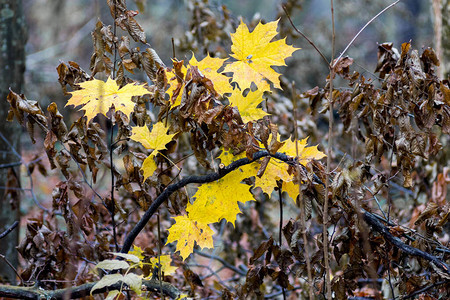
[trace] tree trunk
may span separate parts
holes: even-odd
[[[20,153],[19,146],[19,142],[21,129],[17,122],[11,123],[6,121],[9,105],[7,101],[7,96],[10,88],[17,93],[21,92],[25,67],[25,54],[24,50],[26,41],[25,20],[22,9],[22,0],[0,0],[0,132],[8,141],[0,140],[0,234],[20,218],[19,209],[19,190],[15,189],[9,189],[6,187],[18,187],[19,179],[19,167],[5,167],[4,164],[10,164],[16,162],[20,162],[20,158],[16,154]],[[16,247],[18,243],[19,233],[19,229],[17,228],[0,240],[0,254],[4,255],[5,259],[0,259],[0,281],[15,283],[16,277],[14,270],[7,264],[6,259],[15,269],[18,265],[18,254]]]
[[[440,78],[445,78],[445,76],[449,76],[450,68],[450,21],[448,16],[450,15],[450,0],[432,0],[432,7],[434,26],[434,33],[435,47],[436,53],[440,61],[439,74],[438,74]]]
[[[443,76],[450,76],[450,0],[444,0],[442,6],[441,10],[443,18],[442,19],[443,26],[441,40],[442,38],[442,53],[443,51],[442,60],[442,65],[441,65]]]

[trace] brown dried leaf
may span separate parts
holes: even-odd
[[[438,207],[439,207],[437,203],[433,202],[429,202],[424,211],[419,215],[417,219],[414,223],[415,225],[419,225],[433,216],[436,215]]]
[[[270,237],[269,240],[263,242],[259,245],[257,249],[253,251],[255,253],[250,258],[249,262],[252,266],[254,263],[254,262],[260,258],[273,244],[274,242],[273,237]]]
[[[68,95],[68,93],[66,85],[68,85],[74,90],[78,88],[78,84],[85,81],[89,80],[90,76],[83,70],[82,70],[78,64],[72,61],[68,61],[68,65],[63,62],[60,63],[57,68],[58,76],[58,80],[63,90],[65,95]]]
[[[183,271],[183,274],[185,278],[190,285],[192,290],[196,289],[195,288],[195,286],[198,286],[203,287],[203,284],[199,276],[191,270],[189,269],[187,269]]]

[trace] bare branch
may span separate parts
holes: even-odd
[[[365,29],[366,27],[382,14],[389,9],[397,4],[401,0],[398,0],[396,1],[385,8],[376,15],[365,24],[361,29],[354,37],[346,47],[341,53],[337,59],[336,59],[332,65],[333,68],[336,64],[342,57],[353,43],[358,37]]]
[[[294,25],[293,22],[290,17],[285,6],[283,4],[283,9],[285,12],[286,16],[287,16],[289,21],[296,32],[298,33],[310,43],[313,47],[319,54],[326,64],[329,69],[330,67],[330,63],[326,58],[324,55],[313,42]]]

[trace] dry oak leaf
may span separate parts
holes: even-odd
[[[102,114],[106,116],[106,114],[113,106],[115,111],[121,111],[128,117],[130,113],[134,110],[135,103],[130,99],[134,96],[141,96],[151,93],[141,85],[128,84],[119,89],[116,81],[110,78],[106,82],[95,79],[79,83],[80,88],[82,89],[71,92],[72,96],[67,103],[66,106],[71,105],[77,106],[84,105],[79,109],[84,111],[88,122],[98,114]]]
[[[177,241],[176,251],[180,251],[180,254],[184,261],[193,251],[195,241],[201,248],[213,248],[213,241],[212,236],[214,232],[207,224],[201,223],[185,215],[173,217],[176,223],[171,226],[168,230],[169,234],[166,245],[175,241]]]
[[[169,98],[172,104],[171,107],[172,109],[180,105],[182,97],[183,91],[185,87],[184,77],[182,78],[177,78],[177,75],[174,69],[170,69],[172,70],[166,72],[166,76],[168,84],[170,85],[166,92],[169,96]],[[182,64],[180,72],[185,76],[187,72],[187,68],[183,65]]]
[[[250,186],[240,182],[244,179],[254,176],[257,170],[254,166],[246,165],[237,170],[233,171],[217,181],[201,185],[193,197],[196,199],[193,204],[188,203],[186,209],[190,218],[199,222],[207,224],[218,222],[223,218],[234,225],[238,213],[241,213],[238,202],[244,203],[255,200],[250,190]]]
[[[198,70],[206,77],[212,81],[214,85],[214,89],[221,95],[228,93],[232,93],[233,89],[230,83],[230,78],[218,72],[218,70],[222,67],[224,62],[227,59],[214,58],[209,56],[209,54],[203,59],[200,62],[196,59],[194,53],[192,57],[188,64],[192,66],[197,66]]]
[[[159,123],[154,124],[151,133],[147,126],[139,127],[132,127],[132,135],[129,137],[133,140],[141,143],[146,149],[150,149],[154,150],[144,161],[141,169],[144,173],[144,181],[149,177],[153,175],[157,168],[154,158],[158,153],[158,150],[166,150],[166,144],[170,142],[176,134],[166,134],[169,128],[165,126],[162,122],[157,122]]]
[[[280,74],[271,68],[271,66],[285,66],[285,59],[291,56],[293,52],[299,49],[285,43],[285,38],[281,40],[271,41],[278,33],[277,30],[278,20],[265,24],[259,23],[252,33],[248,28],[242,21],[234,34],[231,34],[232,44],[231,49],[234,54],[230,55],[238,61],[236,61],[225,66],[224,72],[233,72],[233,81],[237,82],[242,91],[250,87],[253,81],[258,87],[264,78],[273,83],[276,88],[281,89],[279,78]]]

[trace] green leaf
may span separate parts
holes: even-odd
[[[112,252],[112,254],[113,254],[120,257],[125,258],[125,259],[134,263],[139,263],[140,261],[139,257],[136,257],[138,256],[132,254],[128,254]]]
[[[131,266],[125,261],[121,260],[106,260],[99,262],[96,266],[96,268],[99,268],[109,270],[127,269]]]
[[[110,286],[123,280],[123,275],[119,274],[109,274],[111,275],[106,275],[92,287],[92,288],[90,293],[92,297],[92,294],[95,290]]]
[[[140,294],[142,291],[141,286],[142,288],[142,277],[133,273],[129,273],[124,276],[123,277],[122,281],[128,285],[132,290],[138,294]]]
[[[124,294],[117,290],[113,290],[111,291],[110,291],[105,299],[106,300],[114,300],[116,297],[117,296],[121,294]]]

